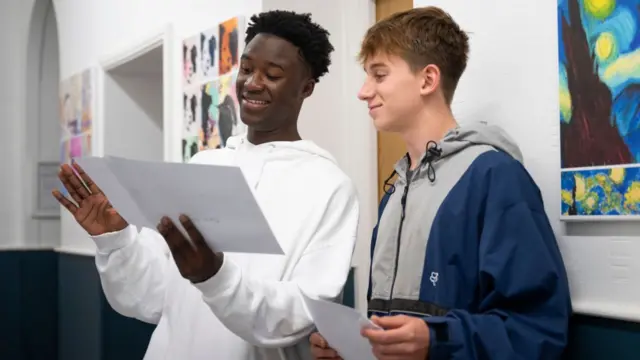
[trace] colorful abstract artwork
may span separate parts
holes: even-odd
[[[639,215],[635,198],[640,181],[636,167],[640,166],[640,28],[640,0],[558,0],[559,72],[559,104],[562,180],[562,215],[569,216],[610,215]]]
[[[239,105],[235,90],[235,81],[237,76],[239,59],[243,46],[240,36],[244,21],[243,17],[234,17],[200,33],[188,38],[183,41],[183,104],[184,108],[182,145],[183,161],[188,162],[197,152],[207,149],[223,148],[228,138],[244,132],[246,127],[239,119]]]
[[[92,155],[91,143],[93,127],[93,92],[94,78],[92,68],[80,73],[72,76],[60,82],[60,123],[62,130],[62,135],[60,149],[60,159],[61,163],[70,163],[71,159]]]
[[[640,215],[640,167],[614,167],[612,168],[594,169],[563,172],[561,180],[562,186],[562,213],[568,215]]]

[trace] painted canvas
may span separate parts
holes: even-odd
[[[198,150],[201,151],[207,149],[214,149],[222,147],[218,129],[219,111],[218,105],[220,88],[219,82],[217,79],[201,86],[201,110],[202,112],[201,125],[199,129],[198,140]]]
[[[62,129],[61,148],[60,159],[61,163],[70,163],[71,159],[78,158],[91,155],[92,151],[91,144],[93,125],[93,92],[94,78],[92,69],[87,69],[60,82],[60,122]]]
[[[244,26],[244,17],[234,17],[188,38],[183,41],[183,123],[182,148],[183,161],[188,162],[198,151],[225,147],[229,137],[240,134],[247,129],[239,118],[239,106],[235,90],[235,84],[238,72],[239,59],[244,44],[241,38]]]
[[[183,41],[182,62],[183,82],[183,86],[188,86],[197,83],[201,69],[201,62],[200,47],[198,46],[199,36],[193,36]]]
[[[562,150],[562,168],[568,168],[638,163],[640,159],[640,36],[639,30],[640,0],[559,0],[559,32],[561,146]]]
[[[214,27],[215,28],[208,29],[200,33],[199,37],[200,55],[200,74],[203,81],[207,81],[215,78],[218,74],[218,58],[219,50],[218,29]]]
[[[222,147],[226,146],[226,142],[229,137],[243,133],[245,130],[245,126],[240,120],[240,107],[235,87],[238,72],[236,70],[220,77],[220,87],[218,107],[219,111],[218,130]]]
[[[611,215],[640,215],[640,167],[623,167],[591,169],[563,172],[561,180],[562,186],[562,213],[568,215],[598,215],[602,216]]]
[[[238,67],[240,54],[240,33],[239,25],[241,21],[239,17],[234,17],[219,24],[219,37],[220,41],[219,56],[219,74],[225,74],[230,72]]]
[[[198,152],[198,134],[202,121],[201,96],[200,87],[196,85],[193,85],[185,88],[183,95],[183,125],[182,144],[184,161],[187,161]]]
[[[559,106],[562,178],[562,214],[566,216],[599,215],[636,215],[632,189],[636,186],[635,166],[640,166],[640,35],[638,27],[640,23],[640,0],[558,0],[559,72]],[[585,178],[584,193],[580,187],[582,182]],[[614,178],[610,178],[602,174],[615,174]]]

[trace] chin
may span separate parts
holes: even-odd
[[[373,119],[373,124],[377,131],[386,132],[394,132],[394,122],[382,117],[378,117]]]
[[[262,121],[262,117],[260,116],[256,116],[255,114],[251,114],[240,111],[240,118],[243,124],[244,124],[248,126],[254,126],[261,123]]]

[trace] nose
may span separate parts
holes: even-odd
[[[358,93],[358,99],[362,101],[366,101],[372,98],[374,93],[373,88],[369,82],[370,81],[365,81]]]
[[[245,81],[245,87],[247,91],[258,91],[263,89],[264,85],[262,78],[259,73],[255,72],[254,72],[250,75],[249,75]]]

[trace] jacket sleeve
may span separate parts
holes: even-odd
[[[479,311],[472,313],[460,310],[454,310],[441,317],[429,317],[425,319],[431,331],[430,359],[499,360],[503,359],[550,360],[560,359],[567,342],[568,324],[571,308],[568,281],[559,248],[545,212],[539,190],[522,165],[514,162],[498,166],[492,170],[488,181],[479,248]]]
[[[124,230],[92,237],[97,246],[97,250],[95,259],[103,290],[110,305],[120,314],[153,324],[157,324],[162,314],[168,272],[172,261],[167,247],[161,235],[152,230],[143,228],[139,233],[134,225],[130,225]]]
[[[311,234],[311,239],[299,239],[309,244],[294,268],[290,281],[269,281],[244,275],[239,267],[226,257],[220,270],[214,277],[195,286],[202,291],[203,298],[220,321],[230,330],[248,342],[256,346],[272,348],[292,346],[308,336],[315,327],[307,311],[301,292],[312,298],[337,301],[340,297],[350,269],[357,231],[359,208],[356,192],[350,182],[346,182],[337,188],[324,206],[323,214],[317,224],[305,224],[315,228],[313,232],[303,231]]]

